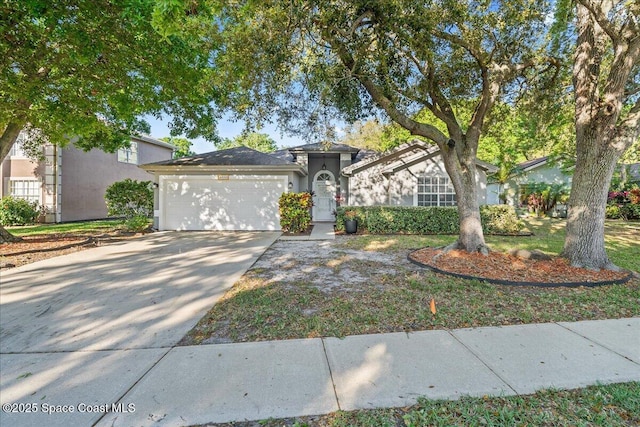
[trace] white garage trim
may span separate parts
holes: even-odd
[[[214,175],[159,175],[159,204],[160,208],[159,225],[160,230],[281,230],[278,208],[278,202],[280,195],[288,190],[288,175],[250,175],[226,174],[221,172]]]

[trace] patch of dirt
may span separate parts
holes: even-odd
[[[25,236],[18,242],[0,244],[0,269],[8,269],[59,256],[80,251],[112,242],[135,238],[141,236],[141,233],[136,234],[119,231],[112,231],[112,232],[96,234],[84,233],[69,233],[45,235]]]
[[[487,256],[477,253],[471,253],[461,250],[453,250],[442,255],[442,250],[438,248],[424,248],[410,254],[411,259],[446,272],[471,276],[485,279],[504,280],[514,282],[545,283],[593,283],[617,280],[626,278],[629,273],[604,270],[597,271],[574,267],[570,266],[566,259],[558,257],[551,257],[545,260],[537,259],[526,259],[512,255],[498,252],[492,252]]]
[[[399,249],[381,248],[377,251],[345,246],[350,237],[337,236],[333,241],[276,241],[181,341],[178,345],[193,345],[208,343],[242,342],[397,332],[569,321],[631,317],[639,315],[640,280],[634,279],[624,285],[565,287],[501,286],[443,276],[410,261],[405,244]],[[575,280],[574,271],[564,275],[564,280]],[[436,306],[437,314],[431,310],[431,299]],[[496,270],[495,265],[484,268]]]
[[[403,252],[386,253],[382,252],[369,252],[338,248],[330,241],[321,242],[311,241],[288,241],[278,240],[256,262],[249,272],[252,278],[258,278],[265,281],[265,285],[272,283],[307,283],[325,293],[329,293],[336,290],[345,291],[355,291],[367,289],[371,286],[382,286],[380,279],[387,276],[402,278],[409,272],[417,271],[421,268],[409,262]]]

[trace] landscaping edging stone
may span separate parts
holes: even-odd
[[[567,287],[571,288],[580,287],[596,287],[610,285],[623,284],[627,282],[633,277],[633,273],[628,273],[626,277],[620,279],[594,282],[537,282],[515,281],[487,278],[478,276],[474,276],[446,271],[422,262],[416,260],[411,257],[412,254],[424,248],[421,248],[410,251],[407,256],[408,261],[414,264],[430,270],[436,273],[469,280],[478,280],[493,284],[508,286],[524,286],[550,288],[559,287]]]

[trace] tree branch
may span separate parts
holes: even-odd
[[[482,93],[473,115],[470,126],[467,132],[469,138],[475,140],[479,139],[486,114],[494,104],[501,87],[500,81],[492,81],[487,67],[481,68],[482,88]]]
[[[482,53],[469,43],[463,39],[455,35],[438,30],[433,30],[432,32],[434,36],[440,38],[460,47],[464,49],[477,61],[480,66],[486,66]]]
[[[386,112],[392,120],[411,132],[411,134],[425,137],[433,141],[443,150],[448,139],[439,129],[434,126],[427,124],[420,123],[412,119],[395,107],[392,100],[383,93],[383,92],[367,74],[360,73],[355,60],[342,43],[335,39],[326,27],[323,31],[323,39],[327,40],[334,49],[340,61],[353,77],[359,80],[376,104]]]
[[[605,11],[602,8],[603,1],[600,5],[596,5],[590,0],[577,0],[580,4],[584,6],[590,13],[597,23],[602,29],[611,39],[616,45],[620,39],[619,35],[618,30],[612,22],[607,18],[606,14],[609,10]]]
[[[627,116],[617,127],[617,134],[620,142],[624,144],[624,150],[628,149],[640,136],[640,100],[639,98],[629,112]]]
[[[438,84],[433,67],[429,69],[429,74],[427,78],[429,86],[429,94],[434,101],[434,105],[430,109],[434,115],[444,122],[447,126],[450,136],[456,139],[460,139],[463,133],[463,132],[458,122],[452,107],[447,98],[443,94]]]
[[[0,137],[0,164],[6,158],[18,137],[21,131],[24,127],[26,123],[17,121],[13,121],[8,123]]]

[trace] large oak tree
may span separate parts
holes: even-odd
[[[480,222],[476,180],[476,154],[484,121],[497,100],[534,64],[543,29],[546,3],[532,0],[489,1],[461,0],[353,0],[191,1],[159,0],[155,25],[171,32],[200,15],[203,40],[215,40],[222,48],[212,53],[212,65],[216,70],[210,82],[212,89],[230,94],[223,106],[234,110],[241,117],[256,121],[278,118],[285,128],[306,127],[340,117],[350,122],[380,111],[412,134],[426,138],[438,146],[457,196],[460,216],[460,234],[455,246],[470,251],[487,251]],[[444,125],[440,128],[414,119],[415,112],[428,109]],[[467,104],[473,101],[472,114],[465,121],[456,111],[461,103]]]
[[[215,113],[210,104],[216,94],[197,85],[208,65],[208,57],[190,44],[186,38],[164,38],[151,27],[153,0],[58,0],[54,1],[32,0],[5,0],[0,5],[0,161],[4,160],[22,130],[38,130],[30,133],[33,145],[45,142],[64,145],[73,137],[75,146],[88,150],[95,147],[111,152],[129,143],[130,135],[149,131],[149,125],[140,118],[146,115],[167,115],[174,118],[172,124],[174,133],[201,134],[209,138],[215,138]],[[3,238],[11,237],[1,227]]]
[[[575,96],[576,162],[569,204],[567,227],[563,254],[575,266],[598,269],[603,268],[616,268],[609,260],[605,249],[604,226],[607,193],[616,164],[625,151],[640,137],[640,3],[626,0],[576,0],[576,48],[574,56],[573,81]]]

